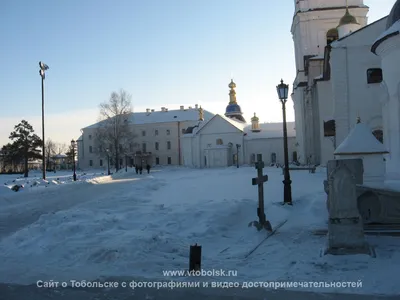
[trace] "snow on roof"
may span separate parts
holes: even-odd
[[[313,78],[316,80],[321,79],[323,79],[323,74],[320,75]]]
[[[334,153],[335,155],[364,154],[379,154],[388,153],[383,144],[376,139],[372,133],[370,128],[366,124],[362,123],[357,123],[346,138],[337,148]]]
[[[199,108],[189,108],[187,109],[167,110],[163,111],[145,112],[135,112],[130,115],[128,120],[133,124],[139,125],[144,124],[160,123],[190,121],[195,121],[199,119]],[[204,119],[207,120],[211,119],[215,115],[208,111],[203,109],[204,115]],[[96,128],[101,122],[99,122],[92,125],[85,127],[84,129],[92,128]]]
[[[372,51],[375,55],[378,47],[383,41],[391,37],[391,36],[398,35],[400,32],[400,20],[399,20],[396,22],[389,28],[385,31],[376,39],[371,48],[371,53]]]
[[[244,130],[246,134],[246,139],[254,139],[277,138],[282,138],[283,136],[283,123],[261,123],[259,124],[261,131],[259,132],[252,132],[251,129],[251,125],[246,126]],[[294,137],[296,136],[295,127],[295,122],[287,122],[287,136],[290,137]]]
[[[218,116],[219,117],[225,120],[235,127],[241,131],[245,130],[244,129],[244,125],[245,127],[247,124],[239,122],[225,116],[218,114],[216,114],[210,119],[201,123],[198,127],[194,129],[193,134],[198,134],[210,121]]]
[[[238,129],[242,131],[243,131],[246,126],[247,126],[247,124],[230,118],[223,115],[219,115],[219,116],[227,121]]]

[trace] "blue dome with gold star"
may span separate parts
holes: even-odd
[[[237,104],[235,87],[236,89],[236,84],[235,84],[232,79],[228,86],[230,88],[230,92],[229,93],[230,99],[229,103],[226,108],[225,115],[225,116],[236,120],[241,122],[245,122],[245,120],[242,115],[241,107]]]
[[[241,110],[240,106],[237,104],[228,104],[226,108],[226,112],[225,112],[226,114],[235,113],[240,113],[240,114],[242,113]]]

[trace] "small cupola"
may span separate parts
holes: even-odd
[[[199,117],[199,121],[204,121],[204,111],[200,105],[200,108],[198,108]]]
[[[251,127],[251,131],[254,132],[260,132],[259,119],[256,115],[256,113],[254,113],[254,115],[251,119],[251,123],[252,123]]]
[[[346,10],[345,14],[340,20],[338,27],[337,27],[339,35],[339,39],[355,31],[360,30],[361,26],[357,20],[350,12],[348,7],[347,0],[346,2]]]

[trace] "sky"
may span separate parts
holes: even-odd
[[[60,143],[67,143],[80,136],[80,129],[96,122],[99,116],[99,104],[108,100],[111,92],[123,89],[132,95],[133,111],[143,111],[147,108],[159,110],[163,106],[172,109],[197,104],[214,113],[223,114],[229,101],[229,83],[232,77],[237,85],[237,100],[248,121],[255,111],[262,122],[282,122],[281,106],[276,93],[276,87],[281,78],[291,86],[295,76],[295,67],[293,42],[290,30],[294,9],[294,0],[205,0],[199,1],[177,0],[130,0],[108,1],[84,0],[55,1],[1,0],[0,27],[2,43],[0,54],[2,59],[0,111],[0,146],[9,142],[9,134],[23,118],[33,125],[36,133],[41,137],[41,81],[38,62],[42,61],[49,66],[45,81],[45,137]],[[369,23],[388,14],[396,0],[364,0],[370,8]],[[287,106],[287,121],[294,121],[293,103],[290,99]]]

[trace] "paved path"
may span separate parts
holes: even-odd
[[[400,296],[373,296],[350,294],[327,294],[303,292],[279,290],[269,291],[261,289],[186,289],[167,290],[147,289],[116,289],[105,290],[97,289],[74,289],[70,288],[48,289],[38,288],[34,285],[28,286],[0,284],[0,300],[21,300],[25,299],[34,300],[101,300],[136,300],[136,299],[149,300],[251,300],[334,300],[399,300]]]

